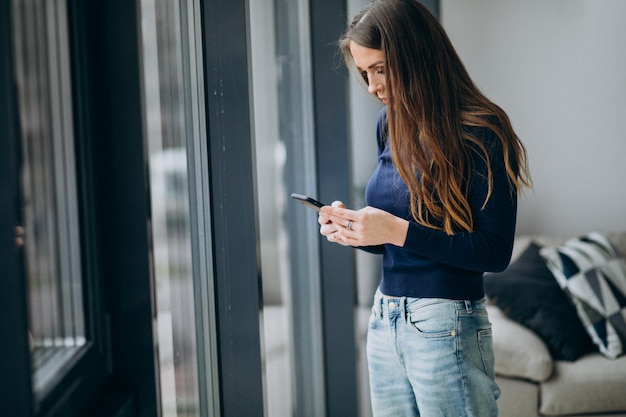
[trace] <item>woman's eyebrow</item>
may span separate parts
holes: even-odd
[[[380,60],[382,61],[377,61],[368,66],[367,69],[371,69],[380,65],[384,64],[384,61]],[[358,67],[356,67],[358,71],[363,71],[363,69],[357,66]]]

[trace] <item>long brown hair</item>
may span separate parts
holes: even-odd
[[[485,127],[493,131],[501,143],[506,171],[512,188],[519,192],[523,186],[531,186],[525,148],[517,136],[506,113],[484,96],[474,84],[441,25],[427,9],[416,0],[375,0],[355,16],[339,44],[349,67],[352,62],[349,46],[351,41],[365,47],[383,51],[386,62],[386,81],[390,99],[387,113],[390,145],[393,161],[400,175],[410,189],[412,217],[420,224],[452,234],[456,231],[473,231],[474,221],[468,198],[470,179],[473,167],[472,148],[479,147],[488,169],[488,190],[484,204],[490,199],[493,185],[493,175],[488,149],[479,138],[472,136],[468,127]]]

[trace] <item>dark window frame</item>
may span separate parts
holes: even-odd
[[[0,142],[0,188],[3,192],[3,196],[0,200],[0,277],[0,318],[0,332],[3,336],[2,351],[0,358],[0,396],[3,406],[3,411],[10,415],[31,415],[33,408],[32,382],[30,368],[30,356],[28,344],[28,313],[25,301],[26,287],[21,270],[21,254],[15,243],[15,228],[20,222],[17,210],[18,182],[16,154],[20,145],[16,99],[14,88],[14,80],[13,65],[5,65],[13,62],[12,47],[13,43],[11,15],[11,5],[9,1],[0,1],[0,62],[4,63],[0,67],[0,128],[3,138]]]
[[[0,291],[8,300],[2,300],[3,308],[9,309],[3,316],[12,318],[10,329],[1,329],[9,342],[1,357],[8,362],[2,369],[13,370],[2,374],[10,377],[0,379],[3,394],[11,399],[4,402],[3,411],[11,415],[31,416],[35,414],[53,416],[66,414],[69,408],[83,409],[96,398],[96,392],[103,383],[107,367],[102,365],[103,357],[101,338],[94,335],[87,338],[98,342],[89,342],[75,353],[70,362],[55,375],[52,385],[46,388],[42,397],[38,398],[34,390],[31,369],[33,362],[28,345],[28,316],[27,285],[23,266],[25,261],[22,248],[16,248],[14,234],[15,226],[21,224],[18,208],[20,204],[19,159],[21,144],[21,128],[18,114],[15,66],[12,2],[2,2],[0,14],[3,28],[0,50],[5,64],[0,75],[2,108],[1,130],[7,133],[6,141],[2,141],[2,178],[7,182],[2,184],[2,190],[7,193],[7,198],[2,199],[0,223],[10,228],[11,239],[7,248],[2,245],[2,255],[12,258],[2,263],[7,269],[2,268],[3,283],[9,287]],[[90,274],[83,271],[84,294],[91,293]],[[94,305],[84,314],[93,321],[98,314],[98,306]],[[81,229],[81,249],[87,240]],[[94,334],[94,327],[90,326],[89,333]],[[77,382],[84,378],[83,384]],[[79,204],[83,206],[82,198]]]
[[[336,41],[345,28],[347,8],[345,1],[327,0],[311,0],[311,38],[315,136],[317,163],[317,182],[320,201],[342,200],[351,206],[351,179],[348,140],[348,74],[337,51]],[[341,248],[320,239],[322,304],[322,312],[324,343],[326,409],[328,417],[352,415],[358,415],[357,382],[354,309],[356,304],[356,269],[353,248]]]
[[[235,0],[229,2],[205,1],[202,5],[206,106],[212,216],[214,273],[217,317],[220,404],[222,415],[229,417],[262,415],[264,406],[263,398],[259,314],[261,307],[257,214],[255,208],[255,198],[253,144],[251,138],[250,95],[248,69],[248,42],[247,1]]]

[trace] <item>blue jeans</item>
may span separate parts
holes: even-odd
[[[485,307],[485,301],[461,301],[441,299],[394,297],[383,296],[378,289],[375,297],[367,337],[367,352],[373,413],[374,417],[434,417],[438,416],[455,417],[495,417],[498,413],[496,401],[501,392],[494,380],[494,362],[491,327]]]

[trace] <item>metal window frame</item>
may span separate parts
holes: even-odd
[[[14,84],[13,65],[5,65],[13,63],[12,50],[12,29],[10,1],[0,1],[0,61],[4,63],[0,67],[0,128],[3,138],[0,142],[0,188],[4,194],[0,201],[0,276],[4,277],[0,281],[0,332],[3,336],[2,351],[0,358],[0,396],[3,406],[3,413],[10,415],[30,416],[33,411],[33,398],[30,365],[30,354],[28,344],[28,313],[25,301],[26,293],[26,284],[20,271],[21,259],[15,245],[15,227],[18,223],[17,203],[18,185],[16,151],[20,145],[19,140]]]
[[[347,1],[327,0],[316,0],[311,2],[311,27],[314,97],[314,116],[317,165],[317,180],[319,196],[323,201],[341,200],[351,207],[351,176],[348,140],[348,75],[342,62],[342,56],[337,51],[336,41],[346,26]],[[356,272],[354,248],[341,248],[322,240],[320,250],[323,330],[324,340],[325,385],[327,417],[358,415],[357,382],[354,309],[356,304]]]
[[[229,417],[262,415],[264,409],[259,314],[261,308],[259,251],[254,175],[254,166],[251,118],[251,104],[248,69],[248,6],[245,0],[222,1],[210,0],[202,3],[205,86],[210,186],[213,241],[213,270],[215,287],[218,343],[219,380],[221,415]]]

